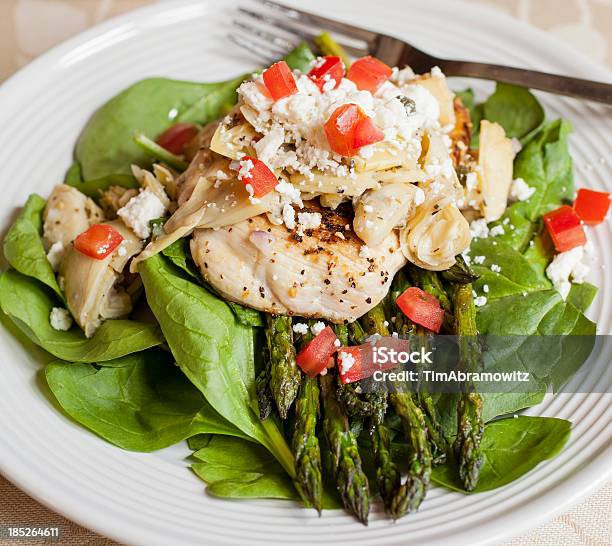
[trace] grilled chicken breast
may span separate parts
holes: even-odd
[[[351,230],[351,218],[341,212],[322,208],[312,202],[306,202],[306,212],[319,212],[323,218],[318,228],[299,233],[282,225],[273,225],[264,214],[230,226],[217,229],[197,229],[190,244],[192,255],[206,280],[225,298],[265,312],[326,319],[335,323],[355,320],[380,302],[387,292],[394,275],[406,262],[400,249],[397,233],[393,232],[375,249],[362,250],[363,243]]]

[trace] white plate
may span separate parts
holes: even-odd
[[[41,351],[28,344],[24,347],[12,334],[14,327],[0,328],[1,373],[0,390],[0,471],[29,494],[74,521],[124,543],[155,545],[218,544],[358,544],[392,545],[497,542],[548,519],[576,502],[610,477],[611,400],[609,395],[564,395],[539,406],[534,413],[570,419],[574,424],[571,440],[562,454],[505,488],[470,497],[433,489],[418,513],[394,524],[377,512],[366,529],[340,511],[328,511],[320,518],[294,505],[280,502],[223,501],[204,494],[204,485],[187,468],[184,445],[150,455],[125,452],[102,441],[61,414],[46,395],[39,379]],[[257,65],[225,39],[233,3],[190,0],[153,5],[99,26],[49,52],[0,87],[0,140],[3,201],[0,224],[4,229],[31,191],[46,195],[69,167],[73,143],[89,115],[104,101],[134,81],[154,74],[185,79],[219,81]],[[450,2],[323,0],[302,0],[299,4],[328,15],[404,37],[436,54],[502,62],[604,80],[611,76],[551,37],[481,6]],[[546,95],[541,96],[550,118],[563,114],[577,127],[572,142],[579,184],[612,190],[611,160],[604,164],[598,158],[610,158],[612,109]],[[598,322],[600,332],[610,333],[612,316],[608,304],[612,287],[611,233],[609,223],[590,231],[607,271],[597,269],[591,280],[602,288],[590,315]],[[489,89],[486,84],[477,83],[477,90]]]

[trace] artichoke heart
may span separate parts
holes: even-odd
[[[57,242],[65,246],[72,242],[79,234],[87,230],[92,225],[103,220],[103,212],[94,201],[75,188],[64,184],[56,185],[48,200],[43,215],[43,240],[47,249]]]
[[[118,250],[101,260],[88,257],[70,246],[60,268],[60,275],[63,279],[63,286],[69,310],[87,337],[91,337],[104,319],[127,317],[132,308],[132,300],[129,292],[117,283],[123,279],[123,271],[130,258],[140,252],[143,244],[138,237],[119,220],[107,222],[125,238]]]

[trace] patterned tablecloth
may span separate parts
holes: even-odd
[[[35,57],[67,38],[103,20],[142,5],[151,3],[155,0],[0,0],[0,82]],[[550,32],[587,54],[595,61],[612,67],[612,0],[468,0],[473,2],[492,5],[509,14]],[[597,546],[612,545],[612,482],[572,510],[537,529],[507,542],[507,546]],[[71,522],[36,502],[0,476],[0,526],[34,523],[38,526],[59,526],[64,530],[61,544],[108,546],[118,544]]]

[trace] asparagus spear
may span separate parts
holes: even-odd
[[[268,418],[272,410],[272,397],[269,385],[270,377],[269,360],[264,369],[259,374],[256,380],[256,388],[258,403],[260,420],[264,421]]]
[[[292,322],[291,317],[267,315],[266,339],[270,356],[270,389],[280,415],[282,419],[286,419],[289,410],[297,395],[301,380],[301,374],[295,359],[296,355],[293,340]]]
[[[363,418],[381,415],[384,416],[387,406],[387,392],[378,392],[366,393],[361,397],[353,384],[339,384],[336,391],[338,401],[347,415],[351,417]]]
[[[396,464],[393,462],[390,447],[390,438],[388,429],[381,419],[373,418],[371,421],[371,430],[370,434],[376,471],[376,478],[378,489],[383,501],[386,511],[391,514],[393,500],[396,492],[401,487],[401,476]]]
[[[390,400],[397,414],[402,420],[404,431],[409,441],[411,449],[408,468],[408,474],[405,482],[396,489],[389,508],[389,513],[396,519],[401,517],[407,513],[417,510],[425,496],[429,483],[432,466],[432,457],[427,435],[425,418],[412,393],[396,392],[390,394]]]
[[[389,336],[388,321],[386,320],[383,303],[379,303],[379,304],[366,313],[360,320],[364,330],[368,335],[378,334],[382,336]]]
[[[462,256],[458,255],[456,258],[456,262],[451,268],[446,271],[442,272],[442,277],[447,281],[460,284],[464,284],[471,283],[478,279],[480,276],[473,272]]]
[[[401,269],[396,275],[393,281],[388,297],[388,306],[387,315],[393,323],[393,328],[399,335],[406,336],[413,334],[415,330],[415,326],[408,318],[398,307],[395,302],[398,298],[406,289],[410,287],[410,283],[406,274],[405,269]]]
[[[472,490],[476,487],[483,458],[480,446],[484,429],[482,413],[483,409],[483,400],[480,394],[469,391],[469,385],[461,396],[457,407],[458,427],[454,448],[459,464],[459,475],[466,490]],[[459,337],[460,369],[472,369],[480,359],[480,346],[476,337],[477,333],[475,317],[475,308],[473,300],[471,284],[455,284],[452,291],[456,328],[456,333]]]
[[[344,346],[348,346],[349,342],[349,335],[348,326],[344,324],[340,325],[335,323],[332,327],[341,344]]]
[[[296,420],[292,438],[292,446],[295,458],[296,475],[295,482],[302,498],[309,503],[320,513],[322,502],[322,471],[320,447],[316,432],[319,408],[319,388],[317,378],[304,377],[296,402],[295,409]]]
[[[426,425],[426,429],[431,448],[433,465],[443,464],[446,460],[448,447],[448,443],[443,432],[439,414],[432,398],[425,385],[420,385],[417,397],[418,404],[423,414]],[[415,340],[425,345],[429,345],[429,336],[431,332],[425,328],[418,326],[416,330]],[[424,365],[418,364],[419,368],[422,369]]]
[[[452,306],[448,296],[437,273],[433,271],[426,270],[415,266],[410,266],[410,273],[414,283],[424,291],[436,297],[439,301],[442,308],[448,313],[452,313]]]
[[[327,56],[336,56],[340,57],[345,65],[346,69],[348,69],[351,63],[350,58],[343,48],[333,39],[329,33],[323,32],[322,34],[314,38],[315,45],[318,47],[322,55]]]
[[[328,375],[320,377],[324,412],[323,429],[330,449],[332,461],[332,467],[337,489],[345,508],[356,516],[363,524],[367,525],[369,510],[369,501],[368,480],[362,468],[361,460],[358,449],[356,439],[350,431],[348,420],[336,398],[334,386],[334,378]]]
[[[347,324],[348,330],[348,339],[351,345],[360,345],[365,340],[366,334],[363,329],[361,325],[358,321]]]
[[[295,423],[292,436],[292,448],[295,460],[296,475],[294,481],[296,488],[305,502],[312,505],[320,514],[322,505],[322,468],[320,447],[316,433],[316,429],[319,412],[319,397],[320,393],[317,378],[304,377],[301,383],[295,406]],[[307,334],[303,335],[300,341],[300,347],[304,348],[313,337],[309,330]]]

